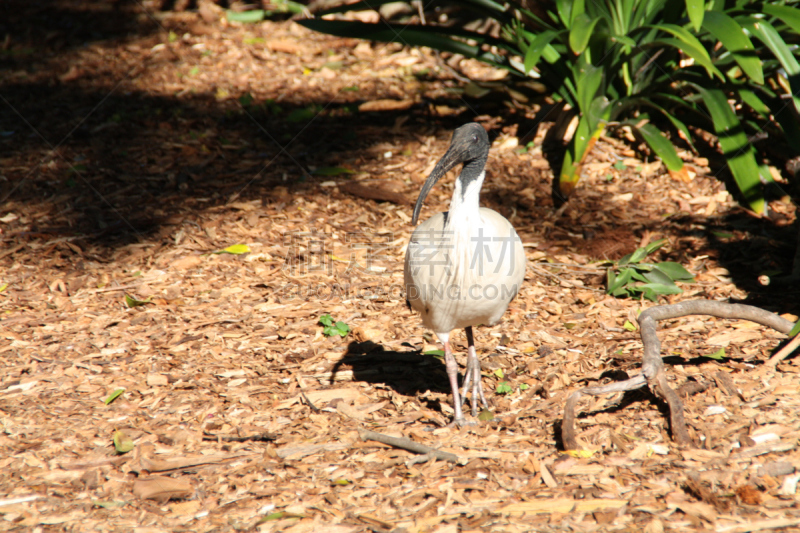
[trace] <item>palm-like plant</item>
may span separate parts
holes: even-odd
[[[504,28],[499,39],[458,26],[371,24],[345,20],[306,19],[299,22],[309,28],[335,35],[429,47],[474,58],[508,70],[521,77],[537,77],[564,105],[565,111],[579,117],[576,130],[568,145],[558,177],[559,192],[569,195],[579,180],[582,162],[598,138],[608,127],[627,127],[642,138],[675,176],[686,177],[687,171],[665,132],[681,137],[693,150],[691,124],[715,132],[732,174],[746,202],[755,212],[765,212],[761,183],[773,179],[749,140],[755,133],[783,136],[795,152],[788,156],[800,154],[799,100],[793,94],[800,89],[800,65],[796,59],[800,28],[800,11],[794,2],[691,0],[680,3],[660,0],[560,0],[528,7],[523,1],[466,0],[457,4],[479,17],[495,19]],[[330,8],[317,16],[350,10],[377,9],[387,1],[373,0]],[[454,4],[433,0],[433,6]]]

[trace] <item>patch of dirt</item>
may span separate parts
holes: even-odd
[[[642,161],[630,146],[612,137],[599,140],[578,189],[562,210],[554,211],[550,191],[552,173],[539,148],[549,124],[540,120],[545,100],[509,107],[499,95],[469,99],[443,59],[431,52],[314,34],[288,20],[235,25],[212,13],[147,11],[148,4],[104,1],[5,2],[0,20],[0,241],[0,513],[4,530],[130,531],[384,531],[683,530],[749,531],[800,526],[797,488],[800,368],[797,358],[782,363],[774,376],[757,380],[750,372],[782,342],[782,335],[747,323],[692,316],[663,325],[660,334],[673,385],[714,382],[686,400],[686,417],[700,450],[674,447],[661,404],[648,392],[582,401],[577,434],[591,458],[562,454],[558,425],[567,396],[579,387],[639,373],[642,343],[626,327],[648,303],[606,297],[598,260],[613,259],[655,239],[668,239],[658,259],[678,261],[696,275],[672,301],[694,298],[747,301],[780,313],[800,313],[797,287],[761,287],[758,274],[791,271],[795,215],[792,205],[773,202],[784,223],[753,218],[736,205],[706,161],[684,154],[698,174],[688,183],[673,181],[658,162]],[[513,392],[489,395],[497,421],[459,430],[445,427],[452,417],[448,381],[433,336],[406,307],[401,288],[403,252],[412,230],[410,204],[458,125],[475,119],[489,127],[493,143],[482,201],[508,218],[521,235],[530,264],[524,286],[499,325],[475,329],[488,392],[505,380]],[[462,463],[410,462],[414,454],[358,437],[364,427],[454,453]],[[422,218],[448,208],[453,175],[430,192]],[[353,331],[344,338],[323,335],[322,314],[347,323]],[[449,64],[490,78],[500,74],[449,58]],[[453,346],[463,366],[467,344],[462,333],[454,333]],[[711,379],[719,370],[729,375],[737,393]],[[214,253],[244,243],[249,254]],[[114,438],[134,449],[117,455]],[[724,347],[727,359],[704,358]]]

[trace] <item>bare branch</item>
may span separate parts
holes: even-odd
[[[358,431],[362,440],[372,440],[395,447],[421,454],[425,454],[440,460],[443,460],[454,463],[459,463],[459,457],[452,453],[440,451],[430,447],[413,441],[407,438],[401,437],[394,437],[364,429],[359,427]]]
[[[670,424],[673,437],[677,445],[690,445],[692,441],[687,429],[683,412],[683,405],[678,393],[669,386],[661,353],[661,344],[657,334],[656,325],[657,321],[677,318],[692,315],[707,315],[724,318],[749,320],[787,334],[792,330],[793,323],[775,314],[753,306],[706,300],[695,300],[674,304],[653,307],[642,312],[638,318],[643,346],[642,373],[624,381],[598,387],[588,387],[572,394],[566,403],[562,425],[562,439],[565,449],[570,450],[579,449],[575,433],[575,408],[582,395],[601,395],[638,389],[647,384],[652,392],[667,402],[670,412]],[[800,345],[799,335],[766,363],[772,368]]]

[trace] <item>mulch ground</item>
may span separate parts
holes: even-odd
[[[626,138],[603,138],[592,152],[578,190],[560,210],[551,196],[552,172],[540,146],[553,120],[543,95],[499,92],[470,98],[456,72],[484,81],[502,79],[502,73],[471,62],[419,50],[314,34],[286,19],[250,24],[227,23],[222,12],[160,12],[148,3],[62,1],[41,3],[13,1],[5,3],[0,23],[0,317],[0,530],[135,531],[630,531],[753,531],[799,528],[800,359],[789,359],[766,377],[754,372],[782,341],[783,335],[743,321],[691,317],[661,324],[660,334],[673,386],[696,382],[703,391],[686,398],[686,418],[698,448],[678,449],[670,438],[665,406],[647,391],[581,401],[577,432],[586,456],[564,454],[559,431],[565,400],[574,390],[637,374],[641,365],[641,342],[632,327],[640,310],[656,304],[604,295],[605,259],[616,259],[647,242],[667,239],[655,258],[683,263],[697,278],[666,303],[698,298],[752,303],[796,320],[800,299],[797,286],[761,286],[757,277],[790,271],[796,236],[791,202],[775,198],[770,219],[751,217],[727,192],[717,159],[683,152],[693,180],[677,181]],[[401,262],[411,230],[411,207],[428,172],[446,149],[454,127],[474,119],[488,126],[493,143],[481,202],[507,216],[522,237],[529,262],[525,285],[499,325],[475,329],[478,351],[496,420],[461,429],[445,427],[452,417],[448,383],[435,338],[404,305]],[[459,463],[414,461],[416,454],[359,438],[359,427],[402,437],[458,455]],[[430,193],[422,218],[448,207],[453,175]],[[347,337],[325,336],[319,318],[326,313],[351,327]],[[466,340],[459,331],[453,341],[460,363],[465,361]],[[239,243],[247,254],[216,253]],[[724,348],[724,359],[705,357]]]

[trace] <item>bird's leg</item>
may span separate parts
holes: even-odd
[[[481,372],[480,363],[477,357],[474,342],[472,327],[469,326],[465,328],[468,344],[468,352],[466,374],[465,374],[463,394],[461,400],[462,406],[465,402],[468,393],[470,385],[472,385],[472,394],[471,401],[472,415],[477,417],[478,413],[477,401],[479,397],[484,408],[489,410],[489,405],[484,395],[481,379]]]
[[[453,395],[455,415],[454,423],[460,426],[464,425],[466,421],[463,415],[462,408],[462,403],[459,396],[458,379],[458,365],[452,353],[449,341],[444,341],[446,371],[450,382]]]

